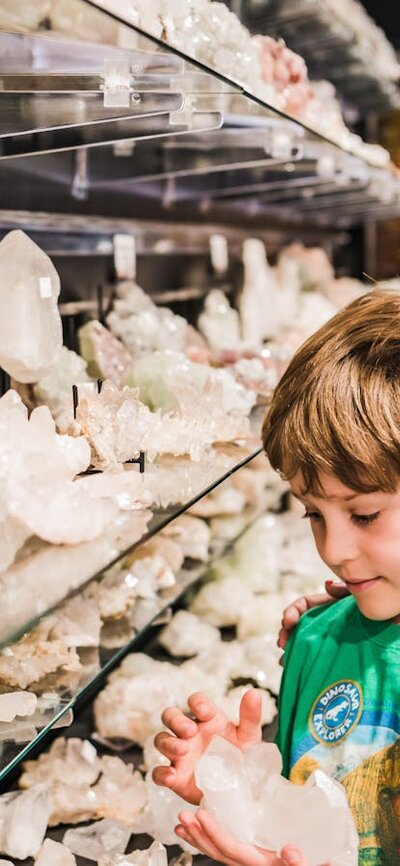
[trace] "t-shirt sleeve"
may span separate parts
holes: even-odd
[[[301,675],[307,653],[306,644],[303,635],[305,622],[307,616],[306,614],[290,637],[284,655],[284,669],[278,701],[278,726],[275,741],[282,755],[284,776],[288,777],[290,770],[290,759],[293,735],[293,728],[296,711],[296,707],[301,695]]]

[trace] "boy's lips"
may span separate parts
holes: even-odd
[[[347,588],[350,592],[356,592],[361,591],[365,589],[373,587],[375,585],[382,579],[380,575],[376,577],[371,579],[359,581],[355,581],[347,580],[344,581]]]

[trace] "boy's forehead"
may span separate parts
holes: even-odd
[[[335,499],[339,499],[344,501],[348,501],[362,495],[360,492],[355,491],[346,485],[334,476],[320,471],[317,477],[319,493],[312,498]],[[296,498],[303,499],[308,495],[312,495],[307,491],[307,487],[304,478],[300,469],[290,481],[290,485],[291,491]]]

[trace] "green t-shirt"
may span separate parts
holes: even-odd
[[[279,701],[279,728],[276,741],[283,755],[284,773],[294,782],[303,783],[313,770],[319,767],[343,784],[346,789],[360,839],[359,863],[364,866],[393,866],[400,863],[400,648],[400,625],[369,620],[360,613],[353,598],[349,597],[330,606],[317,608],[304,615],[292,636],[285,654],[285,665]]]

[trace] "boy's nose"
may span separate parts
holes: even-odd
[[[359,549],[354,532],[347,528],[345,529],[339,526],[325,529],[324,537],[319,547],[320,556],[331,569],[338,569],[346,563],[351,562],[359,557]]]

